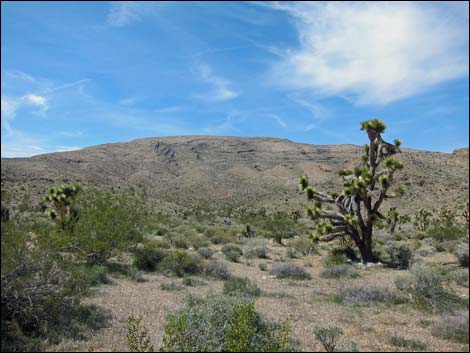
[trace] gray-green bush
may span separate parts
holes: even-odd
[[[466,304],[468,308],[468,302],[457,296],[449,286],[450,278],[444,275],[442,271],[438,268],[429,264],[420,262],[413,265],[410,270],[410,274],[400,277],[395,280],[395,285],[399,290],[408,294],[413,304],[424,310],[439,311],[437,312],[452,311],[461,308]]]
[[[366,285],[342,286],[338,289],[337,295],[345,301],[356,304],[366,304],[371,303],[384,302],[388,300],[391,295],[390,291],[385,288],[373,285],[364,284]]]
[[[243,252],[241,248],[238,245],[234,244],[227,244],[223,246],[221,250],[222,252],[225,256],[227,260],[234,262],[238,262],[239,258],[242,256]]]
[[[240,297],[215,296],[202,300],[192,300],[187,307],[168,317],[164,331],[162,351],[240,352],[256,352],[267,351],[274,352],[289,351],[290,327],[288,323],[277,323],[266,320],[255,311],[254,303]]]
[[[235,277],[224,282],[224,286],[223,293],[227,295],[237,295],[258,296],[262,293],[258,286],[247,278],[243,278]]]
[[[311,277],[309,273],[302,267],[291,263],[277,263],[272,265],[271,273],[276,277],[281,279],[283,278],[300,279],[298,280],[310,279]]]
[[[226,280],[231,279],[232,275],[228,268],[223,262],[216,260],[211,260],[207,265],[204,270],[205,275],[217,279]]]

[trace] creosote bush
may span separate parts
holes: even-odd
[[[74,225],[72,233],[64,235],[64,241],[67,241],[71,249],[75,251],[79,256],[84,256],[88,263],[95,265],[105,265],[110,258],[126,250],[131,245],[142,241],[143,237],[142,233],[145,222],[145,213],[141,199],[133,195],[123,194],[119,195],[101,191],[85,192],[79,200],[80,204],[80,209],[78,218]]]
[[[205,229],[204,235],[214,244],[219,244],[236,243],[237,239],[235,235],[235,232],[230,229],[226,229],[222,227],[215,226],[213,227],[209,227]]]
[[[197,254],[190,254],[184,251],[179,250],[175,250],[165,257],[163,259],[158,266],[158,270],[163,273],[169,275],[174,275],[180,277],[182,277],[187,274],[195,274],[203,271],[201,259]]]
[[[134,255],[134,265],[137,269],[149,272],[153,272],[157,270],[157,268],[160,263],[165,257],[169,255],[169,251],[159,248],[156,244],[152,243],[146,243],[141,247],[135,250]]]
[[[191,300],[187,307],[174,314],[169,316],[164,331],[162,351],[236,352],[258,352],[265,351],[273,352],[290,351],[289,347],[290,327],[289,323],[275,323],[265,319],[255,311],[254,303],[240,297],[230,296],[218,296],[207,298],[203,300]]]
[[[311,279],[310,275],[303,267],[290,263],[277,263],[272,265],[271,273],[276,277],[280,279],[287,278],[302,280],[307,279]]]

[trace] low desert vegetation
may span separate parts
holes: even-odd
[[[404,165],[395,158],[401,148],[398,140],[391,144],[380,137],[386,126],[380,121],[373,120],[362,124],[369,137],[362,164],[355,169],[340,171],[341,193],[316,191],[306,177],[299,182],[309,202],[304,214],[303,209],[271,210],[267,208],[206,209],[201,206],[175,210],[156,210],[148,204],[145,195],[130,191],[117,193],[74,184],[55,185],[45,191],[41,204],[6,207],[7,193],[2,190],[1,265],[1,351],[76,351],[81,350],[142,351],[339,351],[468,350],[469,246],[468,215],[460,204],[436,210],[423,208],[404,216],[397,198],[403,191],[392,187],[400,178]],[[372,208],[366,201],[370,195]]]

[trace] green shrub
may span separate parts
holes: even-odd
[[[56,344],[65,339],[83,339],[85,330],[96,329],[105,325],[108,317],[103,311],[91,306],[85,306],[80,303],[81,297],[87,294],[90,286],[107,280],[106,269],[99,267],[78,266],[71,261],[71,257],[59,250],[62,243],[57,240],[62,229],[49,223],[43,223],[25,214],[20,217],[16,214],[2,221],[1,230],[1,351],[39,351],[44,349],[43,344]]]
[[[288,263],[277,263],[273,264],[271,272],[276,277],[281,279],[284,278],[289,278],[302,280],[307,279],[311,279],[310,274],[302,267],[294,264]]]
[[[100,284],[111,284],[112,282],[108,275],[108,269],[104,266],[89,266],[85,265],[80,267],[77,267],[76,271],[83,271],[83,275],[89,279],[85,280],[88,282],[90,286],[96,286]]]
[[[204,233],[207,238],[214,244],[219,244],[236,243],[237,239],[234,233],[229,231],[222,227],[207,227]]]
[[[134,265],[137,269],[149,272],[154,272],[157,268],[160,263],[165,257],[169,255],[169,251],[158,248],[156,244],[152,243],[147,243],[140,248],[136,249],[134,253],[134,259],[133,261]]]
[[[204,273],[208,276],[217,279],[226,280],[231,278],[233,276],[232,275],[227,267],[224,263],[217,260],[211,260],[207,265],[205,269],[204,268]]]
[[[267,217],[262,225],[263,229],[268,231],[270,235],[277,243],[282,245],[282,239],[292,238],[296,232],[296,223],[286,214],[279,212],[270,217]]]
[[[203,281],[202,280],[190,277],[184,277],[182,283],[187,286],[195,287],[198,286],[202,286],[207,285],[207,282]]]
[[[325,268],[319,275],[323,278],[330,278],[328,279],[337,278],[355,278],[359,276],[357,269],[350,265],[336,265]]]
[[[458,223],[454,222],[444,222],[435,222],[431,225],[427,231],[428,235],[435,240],[439,242],[444,242],[444,241],[464,239],[466,237],[468,237],[468,228],[463,224]]]
[[[185,274],[193,274],[201,272],[202,270],[201,258],[196,254],[189,254],[184,251],[177,250],[172,252],[167,256],[163,258],[158,267],[158,270],[168,275],[175,275],[182,278]]]
[[[385,250],[386,257],[382,259],[384,263],[388,266],[392,268],[406,269],[408,268],[413,257],[412,251],[408,245],[404,243],[396,242],[388,242],[384,248]]]
[[[429,264],[420,262],[413,265],[410,270],[410,275],[399,277],[395,280],[395,284],[399,290],[408,294],[412,303],[422,309],[442,312],[445,311],[451,311],[462,307],[465,303],[462,299],[455,294],[450,288],[448,284],[450,279],[438,268]],[[466,304],[468,307],[468,302]]]
[[[392,335],[388,340],[389,343],[394,346],[404,348],[410,350],[415,350],[424,351],[428,349],[428,345],[427,344],[415,339],[407,339],[399,335]]]
[[[326,267],[340,265],[346,265],[348,261],[348,259],[346,255],[342,253],[338,253],[333,250],[328,253],[324,260],[324,264]]]
[[[243,278],[235,277],[224,282],[224,286],[223,293],[227,295],[239,295],[258,296],[261,294],[261,290],[257,286],[256,284],[252,282],[247,278]]]
[[[260,263],[258,266],[261,271],[267,271],[267,264],[265,263]]]
[[[125,250],[132,244],[142,241],[142,230],[144,226],[144,214],[142,202],[141,200],[133,196],[121,194],[117,195],[101,191],[86,192],[80,200],[80,207],[79,216],[74,226],[70,239],[73,249],[78,249],[78,254],[84,254],[89,264],[104,265],[113,256]]]
[[[299,237],[292,240],[288,243],[287,256],[291,258],[295,258],[307,256],[311,255],[317,252],[315,246],[314,242],[309,238],[305,237]]]
[[[239,258],[242,256],[243,252],[241,248],[238,245],[234,244],[227,244],[223,246],[221,250],[222,252],[225,256],[227,260],[234,262],[238,262]]]
[[[214,253],[212,249],[207,247],[203,247],[198,249],[198,253],[202,258],[207,259],[211,258],[213,254]]]
[[[268,351],[272,352],[289,351],[290,326],[286,323],[279,324],[271,322],[263,318],[255,311],[254,303],[242,298],[218,296],[190,302],[187,307],[175,314],[169,316],[164,330],[163,345],[160,351],[190,351],[213,352]]]

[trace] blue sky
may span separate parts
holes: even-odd
[[[70,150],[103,143],[128,141],[139,137],[184,135],[265,136],[288,138],[296,142],[319,144],[364,144],[367,138],[359,129],[359,121],[377,117],[383,119],[388,127],[385,138],[402,138],[404,147],[446,152],[469,144],[469,53],[469,11],[467,2],[404,3],[274,2],[1,2],[1,157],[20,157],[56,151]]]

